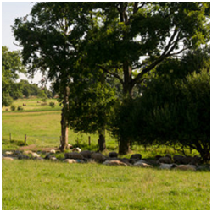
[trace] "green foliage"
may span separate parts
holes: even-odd
[[[55,103],[53,102],[49,102],[49,106],[54,107],[55,105]]]
[[[8,106],[12,104],[12,99],[13,95],[12,95],[14,92],[14,98],[16,98],[19,96],[19,92],[20,88],[16,86],[14,86],[15,80],[19,78],[19,77],[18,73],[21,72],[25,72],[25,71],[21,62],[20,55],[20,53],[15,51],[14,52],[10,52],[6,46],[2,46],[2,105],[4,106]]]
[[[160,78],[149,83],[148,87],[140,98],[126,103],[126,104],[119,108],[119,114],[116,121],[117,130],[115,134],[121,133],[133,140],[143,144],[159,144],[174,145],[179,144],[183,147],[188,147],[198,150],[204,160],[209,160],[210,140],[210,76],[207,70],[202,70],[201,73],[192,73],[187,76],[186,81],[176,79],[174,83],[169,79]]]
[[[23,111],[25,109],[21,106],[18,106],[17,110],[19,111]]]
[[[11,105],[10,107],[11,111],[15,111],[16,107],[17,106]]]

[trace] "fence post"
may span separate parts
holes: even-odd
[[[88,144],[91,145],[91,140],[89,135],[88,140]]]
[[[11,133],[9,133],[9,140],[11,143]]]
[[[25,133],[25,144],[26,146],[27,135]]]

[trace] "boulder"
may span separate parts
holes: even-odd
[[[78,147],[73,149],[72,148],[72,152],[76,152],[80,153],[81,151],[82,150]]]
[[[157,160],[145,160],[148,165],[157,166],[159,165],[159,161]]]
[[[141,160],[142,159],[142,155],[140,154],[135,154],[130,156],[132,157],[129,159],[136,160]]]
[[[118,153],[117,153],[113,151],[114,152],[110,152],[109,155],[110,158],[117,158],[118,157]]]
[[[31,156],[32,152],[31,150],[25,150],[23,154],[28,155],[30,154]]]
[[[169,170],[176,167],[176,165],[174,164],[167,164],[161,163],[159,167],[161,169]]]
[[[31,158],[27,155],[19,155],[18,158],[20,160],[26,160]]]
[[[20,155],[21,153],[21,151],[19,150],[15,150],[14,153],[14,155]]]
[[[172,160],[171,155],[168,154],[164,156],[167,157],[171,160],[171,158]]]
[[[72,149],[74,147],[70,144],[68,144],[67,147],[68,149]]]
[[[187,164],[192,163],[190,162],[194,159],[190,156],[186,156],[178,155],[174,155],[173,159],[175,163],[180,164],[186,165]]]
[[[73,159],[65,159],[64,162],[66,162],[70,164],[77,163],[77,161]]]
[[[196,169],[198,171],[210,171],[210,166],[208,165],[200,165],[202,166],[197,166]]]
[[[133,164],[131,164],[129,159],[125,158],[121,159],[120,160],[120,161],[125,163],[127,166],[131,166]]]
[[[57,152],[53,149],[51,149],[50,152],[51,154],[55,154]]]
[[[200,164],[201,158],[199,156],[195,155],[195,157],[194,155],[189,164],[189,165],[193,165],[198,166],[199,162]]]
[[[122,162],[119,160],[107,160],[103,162],[103,165],[116,166],[127,166],[127,164],[123,162]]]
[[[80,154],[85,158],[90,159],[93,152],[89,150],[83,150],[83,152],[82,150]]]
[[[4,157],[3,155],[2,159],[5,160],[10,160],[11,161],[15,159],[12,157]]]
[[[171,159],[168,157],[163,157],[159,158],[159,163],[171,164]]]
[[[101,153],[93,153],[91,156],[92,159],[98,162],[102,162],[106,159],[105,158]]]
[[[152,166],[148,164],[145,160],[141,160],[137,161],[134,165],[135,166],[148,167],[152,167]]]
[[[155,158],[155,160],[158,160],[162,157],[164,157],[160,155],[156,155]]]
[[[37,160],[43,160],[43,158],[39,156],[40,157],[35,157],[32,159]]]
[[[192,171],[196,171],[196,166],[190,165],[181,165],[177,166],[173,169],[178,170],[187,171],[188,170]]]
[[[7,151],[6,150],[5,155],[13,155],[13,152],[11,151]]]
[[[65,159],[75,159],[76,161],[76,159],[80,160],[84,159],[83,155],[79,154],[81,153],[74,152],[70,152],[72,153],[65,153],[64,156]]]

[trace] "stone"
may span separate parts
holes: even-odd
[[[155,158],[157,160],[158,160],[162,157],[164,157],[160,155],[156,155]]]
[[[50,152],[51,154],[55,154],[57,152],[53,149],[51,149]]]
[[[168,158],[171,160],[171,158],[172,160],[171,155],[168,154],[164,156]]]
[[[24,153],[26,155],[32,154],[32,151],[30,150],[25,150]]]
[[[110,152],[109,154],[109,158],[117,158],[118,157],[118,153],[117,153],[113,151],[114,152]]]
[[[21,153],[21,151],[19,150],[15,150],[14,153],[14,155],[20,155]]]
[[[3,155],[2,159],[5,160],[10,160],[11,161],[15,159],[12,157],[4,157]]]
[[[171,163],[171,159],[168,157],[163,157],[159,158],[159,163],[163,163],[170,164]]]
[[[48,160],[56,160],[58,159],[54,156],[50,154],[49,154],[45,156],[45,159]]]
[[[73,159],[65,159],[64,162],[66,162],[70,164],[77,163],[77,161]]]
[[[169,170],[176,167],[176,165],[174,164],[167,164],[161,163],[159,167],[159,169],[162,169]]]
[[[194,160],[193,157],[189,156],[175,155],[174,155],[173,159],[175,163],[179,164],[183,164],[184,165],[188,164],[192,162],[193,159],[194,161],[193,163],[195,163],[195,158]]]
[[[82,150],[78,147],[73,149],[72,148],[72,152],[76,152],[80,153],[81,151]]]
[[[83,152],[82,150],[80,154],[85,158],[90,159],[92,154],[93,154],[93,152],[89,150],[83,150]]]
[[[189,165],[193,165],[198,166],[201,160],[202,159],[198,156],[197,155],[193,156],[193,157],[189,163]]]
[[[6,150],[5,155],[13,155],[13,152],[11,151],[7,151]]]
[[[134,165],[135,166],[148,167],[152,167],[152,166],[148,164],[145,160],[141,160],[137,161]]]
[[[105,158],[101,153],[93,153],[91,156],[92,159],[98,162],[102,162],[106,159]]]
[[[192,165],[181,165],[177,166],[173,169],[177,170],[188,171],[188,170],[191,171],[196,171],[196,167]]]
[[[79,154],[81,153],[74,152],[70,152],[72,153],[65,153],[64,156],[65,159],[76,159],[74,160],[78,159],[80,160],[84,159],[83,155]]]
[[[116,166],[127,166],[127,164],[124,164],[126,163],[119,161],[121,160],[107,160],[103,162],[103,165]]]
[[[31,158],[27,155],[19,155],[18,158],[20,160],[26,160]]]
[[[141,160],[142,159],[142,155],[138,154],[134,154],[133,156],[132,154],[130,159],[135,160]]]

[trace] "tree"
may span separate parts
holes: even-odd
[[[142,97],[138,98],[132,102],[128,103],[128,107],[124,106],[121,110],[121,116],[125,113],[130,113],[127,120],[120,125],[122,131],[128,127],[128,132],[124,135],[141,144],[159,144],[174,145],[179,144],[182,148],[187,147],[198,150],[201,156],[205,160],[209,160],[210,154],[210,80],[210,76],[206,69],[204,69],[199,73],[194,72],[186,77],[186,81],[180,79],[176,79],[174,84],[171,80],[157,79],[149,85],[147,90],[143,93]]]
[[[91,5],[93,20],[92,28],[87,32],[86,41],[87,62],[92,66],[100,68],[107,74],[118,79],[123,88],[123,103],[132,97],[133,88],[144,81],[158,65],[168,58],[178,55],[185,51],[196,48],[201,44],[206,43],[209,39],[209,25],[207,21],[209,3],[180,3],[174,2],[164,3],[126,2],[120,2],[118,3],[95,3]],[[120,134],[120,145],[119,154],[125,154],[129,151],[130,141]],[[134,70],[137,70],[137,76],[132,74]],[[147,58],[141,62],[142,56]]]
[[[16,51],[12,52],[10,52],[6,46],[2,46],[2,106],[7,106],[11,105],[13,101],[12,94],[13,93],[15,92],[18,96],[19,95],[18,92],[20,91],[20,87],[15,85],[15,80],[19,78],[18,72],[19,73],[24,73],[25,71],[24,67],[22,64],[21,60],[20,53]]]
[[[70,127],[76,131],[76,132],[95,133],[97,132],[99,136],[98,143],[99,147],[99,151],[103,151],[106,147],[105,136],[105,130],[108,126],[109,118],[112,108],[113,110],[113,105],[116,100],[115,94],[115,89],[109,83],[105,81],[102,71],[95,72],[96,76],[94,77],[91,70],[84,72],[86,73],[80,75],[80,78],[75,78],[73,83],[70,84],[70,90],[72,91],[70,95],[70,112],[69,117]]]
[[[69,99],[70,91],[68,87],[75,74],[77,74],[74,68],[75,63],[78,59],[80,53],[78,50],[81,40],[84,35],[87,28],[86,21],[86,13],[81,6],[82,3],[38,3],[31,8],[30,21],[27,17],[16,19],[13,28],[16,41],[19,41],[21,46],[23,47],[22,54],[24,64],[28,65],[28,71],[32,76],[39,68],[48,79],[54,81],[54,88],[59,94],[60,101],[63,106],[61,118],[61,150],[67,147],[68,141],[68,129],[69,125],[67,120],[67,116],[69,108]]]

